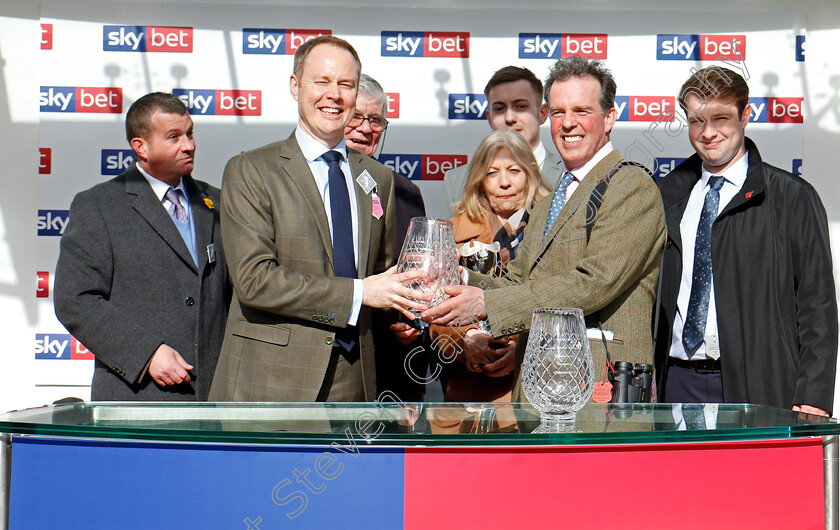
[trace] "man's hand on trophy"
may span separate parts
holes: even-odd
[[[363,278],[363,305],[376,308],[393,308],[403,313],[408,318],[415,319],[409,309],[420,311],[426,310],[429,306],[419,301],[431,301],[431,295],[410,288],[405,285],[423,280],[427,272],[420,270],[413,270],[400,273],[396,273],[396,267],[392,267],[383,273]]]
[[[421,319],[431,324],[440,325],[460,325],[476,323],[487,318],[486,309],[484,303],[484,291],[478,287],[466,286],[450,286],[445,287],[445,292],[451,296],[449,299],[434,307],[425,310],[421,315]]]

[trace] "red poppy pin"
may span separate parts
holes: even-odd
[[[745,198],[748,199],[754,194],[752,193],[754,192],[750,191],[745,194]]]

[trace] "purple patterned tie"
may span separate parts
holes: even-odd
[[[171,187],[165,192],[165,197],[170,203],[168,210],[170,214],[180,222],[183,223],[188,223],[188,216],[186,210],[182,205],[179,199],[180,191],[172,187]]]

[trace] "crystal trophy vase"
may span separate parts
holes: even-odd
[[[437,305],[449,298],[443,288],[447,286],[460,284],[458,265],[458,254],[455,243],[453,225],[449,220],[425,217],[416,217],[411,219],[407,234],[397,264],[397,273],[415,270],[422,270],[426,272],[426,276],[413,281],[409,286],[416,291],[433,296],[431,301],[415,300],[430,307]],[[419,319],[420,311],[411,309],[416,325],[423,325]]]
[[[575,414],[591,399],[594,387],[594,374],[593,359],[585,327],[583,311],[579,309],[537,308],[533,314],[521,375],[523,390],[528,400],[541,415],[540,432],[567,431],[574,425]]]

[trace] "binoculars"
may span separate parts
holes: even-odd
[[[653,366],[649,364],[638,363],[634,364],[623,361],[616,361],[613,366],[615,372],[610,374],[610,381],[612,385],[612,396],[611,403],[649,403],[651,398]]]

